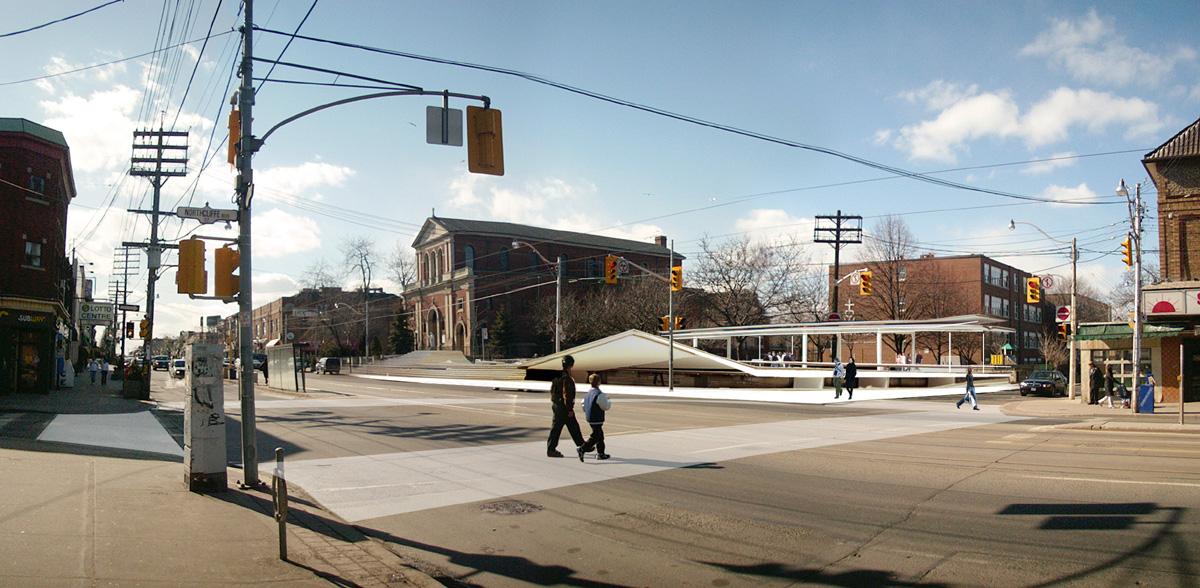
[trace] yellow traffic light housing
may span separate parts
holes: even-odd
[[[234,298],[240,291],[240,276],[236,273],[240,265],[240,255],[239,251],[230,246],[225,246],[215,250],[215,266],[214,295],[221,298]]]
[[[605,256],[604,275],[604,280],[607,285],[617,285],[619,277],[618,270],[618,257],[610,254]]]
[[[676,315],[675,318],[675,330],[682,330],[687,328],[687,321],[685,317]]]
[[[1126,265],[1130,267],[1134,266],[1134,257],[1131,237],[1127,235],[1127,236],[1122,242],[1123,260]]]
[[[1030,304],[1037,304],[1041,302],[1040,277],[1026,277],[1027,291],[1026,301]]]
[[[149,337],[149,323],[148,319],[141,319],[139,326],[139,337],[144,339]]]
[[[227,160],[230,165],[236,165],[237,161],[238,146],[241,136],[241,130],[240,111],[236,109],[231,109],[228,119],[228,127],[229,137],[227,141]]]
[[[468,170],[472,173],[496,175],[500,176],[504,175],[504,166],[501,112],[497,109],[468,106],[466,110],[467,128]]]
[[[1070,332],[1068,323],[1060,323],[1058,326],[1058,332],[1059,336],[1065,339],[1069,336]]]
[[[869,296],[873,294],[873,273],[870,271],[864,271],[859,273],[859,296]]]
[[[203,295],[207,293],[207,273],[205,268],[206,260],[205,242],[199,239],[187,239],[179,241],[179,262],[176,275],[177,292],[182,294]]]
[[[660,331],[666,331],[670,330],[670,315],[664,315],[660,317]]]
[[[682,266],[674,266],[671,268],[670,279],[671,290],[675,292],[683,290],[683,270]]]

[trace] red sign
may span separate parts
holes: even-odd
[[[1067,322],[1070,320],[1071,310],[1070,306],[1059,306],[1056,311],[1056,318],[1057,322]]]
[[[835,313],[830,313],[827,320],[830,321],[837,321],[841,320],[841,317],[839,313],[833,312]]]

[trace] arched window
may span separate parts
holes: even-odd
[[[506,271],[510,269],[509,258],[509,251],[507,247],[502,247],[499,252],[499,259],[500,267],[501,271]]]
[[[464,257],[465,267],[470,270],[474,271],[475,258],[475,251],[474,247],[470,245],[466,245],[464,248]]]

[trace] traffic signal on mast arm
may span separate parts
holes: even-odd
[[[125,339],[133,339],[134,337],[135,329],[134,322],[130,321],[126,322],[125,329]]]
[[[618,256],[609,254],[605,256],[604,271],[604,280],[607,285],[617,285],[619,277],[618,266]]]
[[[149,323],[148,319],[143,318],[140,322],[139,329],[139,338],[145,338],[149,337]]]
[[[870,271],[864,271],[859,273],[859,296],[869,296],[873,294],[873,273]]]
[[[1040,278],[1038,277],[1026,277],[1027,291],[1026,301],[1030,304],[1035,304],[1040,303],[1041,299]]]
[[[236,165],[237,161],[238,146],[241,136],[241,130],[240,111],[236,109],[231,109],[228,120],[228,127],[229,137],[227,143],[227,160],[230,165]]]
[[[1127,235],[1126,239],[1122,241],[1123,256],[1123,260],[1126,265],[1130,267],[1134,266],[1134,257],[1131,237]]]
[[[497,109],[488,107],[484,108],[467,105],[466,113],[467,121],[467,132],[468,166],[469,172],[502,176],[504,172],[504,166],[501,112]]]
[[[675,292],[683,290],[683,269],[681,265],[679,266],[674,266],[671,268],[670,279],[671,290]]]
[[[207,293],[207,273],[205,268],[206,260],[205,242],[199,239],[187,239],[179,241],[179,260],[176,277],[177,291],[182,294],[202,295]]]
[[[223,298],[232,298],[238,295],[240,288],[240,277],[237,273],[240,263],[240,252],[228,245],[215,250],[215,266],[214,295]]]

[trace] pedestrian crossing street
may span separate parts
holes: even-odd
[[[990,406],[981,411],[956,411],[951,404],[893,401],[876,403],[882,408],[912,411],[862,416],[820,418],[717,427],[609,435],[607,441],[613,459],[599,463],[592,455],[584,464],[576,460],[568,437],[559,446],[567,457],[562,459],[547,458],[544,441],[501,444],[287,462],[285,474],[290,483],[297,484],[327,508],[353,522],[406,513],[669,470],[769,454],[956,429],[1017,420]],[[263,477],[271,475],[273,464],[262,465]]]

